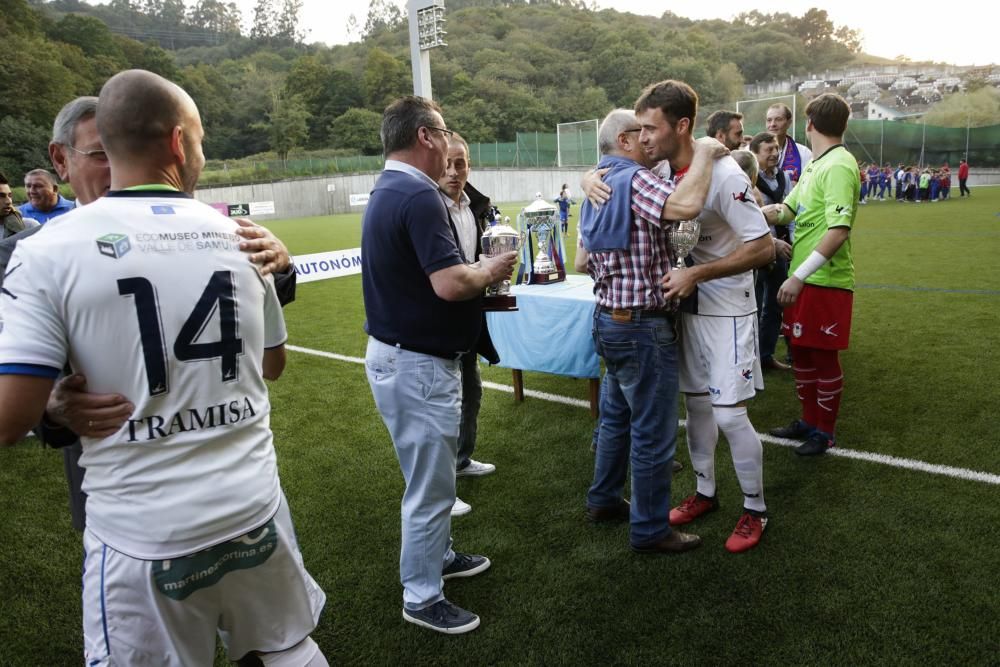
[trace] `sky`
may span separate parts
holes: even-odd
[[[785,12],[800,16],[812,7],[825,8],[834,24],[861,30],[864,36],[863,51],[889,59],[903,54],[913,60],[933,60],[962,65],[981,65],[1000,62],[1000,48],[997,44],[997,25],[980,14],[977,21],[976,12],[966,3],[928,2],[920,1],[903,3],[907,10],[901,11],[899,2],[872,0],[839,0],[834,3],[821,3],[816,0],[773,2],[766,0],[750,3],[745,0],[715,0],[699,3],[669,3],[646,0],[597,0],[598,7],[641,14],[660,13],[668,9],[678,15],[693,19],[719,18],[729,20],[742,11],[754,8],[763,13]],[[304,0],[302,24],[310,29],[307,41],[318,41],[333,44],[351,41],[345,30],[349,15],[354,14],[362,27],[367,15],[369,0]],[[252,15],[253,0],[237,0],[247,18]],[[405,2],[397,0],[397,4],[405,10]]]

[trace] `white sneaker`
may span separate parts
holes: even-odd
[[[461,499],[457,497],[451,511],[451,516],[460,516],[469,513],[472,509],[471,505],[461,500]]]
[[[496,468],[494,464],[475,461],[470,459],[469,464],[456,472],[456,477],[475,476],[483,476],[495,472]]]

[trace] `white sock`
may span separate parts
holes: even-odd
[[[262,662],[267,667],[330,667],[324,655],[312,638],[308,637],[295,646],[284,651],[258,654]]]
[[[716,407],[714,411],[716,420],[729,442],[735,469],[744,497],[744,508],[762,512],[766,510],[763,493],[762,444],[749,419],[746,407]]]
[[[718,429],[714,415],[710,395],[685,395],[685,404],[687,412],[687,424],[686,428],[688,445],[692,466],[697,479],[697,492],[708,497],[714,497],[716,492],[716,483],[714,473],[714,458],[718,437]]]

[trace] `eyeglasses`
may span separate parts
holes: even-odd
[[[98,149],[87,151],[80,150],[70,145],[65,145],[65,147],[85,157],[90,158],[98,162],[107,162],[108,158],[107,153],[103,150]]]
[[[438,131],[442,133],[450,139],[454,135],[454,131],[449,130],[447,129],[430,126],[424,126],[426,129]]]

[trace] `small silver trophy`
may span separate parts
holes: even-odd
[[[534,232],[537,238],[538,251],[532,263],[530,280],[530,284],[557,282],[565,278],[565,273],[560,268],[547,251],[551,244],[554,231],[559,223],[557,217],[557,208],[543,199],[539,192],[534,202],[522,210],[521,215],[529,234]]]
[[[692,220],[673,221],[669,233],[669,244],[676,258],[674,269],[685,269],[685,259],[697,244],[699,240],[700,228],[700,222],[697,218]]]
[[[519,251],[524,244],[525,234],[510,227],[510,217],[505,217],[500,224],[498,216],[485,231],[481,240],[483,254],[489,257],[495,257],[513,251]],[[510,282],[507,278],[487,287],[483,300],[483,311],[514,311],[518,310],[515,296],[509,294],[510,288]]]

